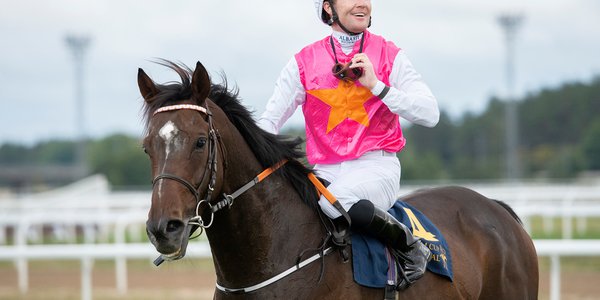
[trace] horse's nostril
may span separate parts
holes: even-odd
[[[171,233],[179,231],[184,225],[182,221],[176,220],[172,220],[167,223],[166,230],[167,233]]]

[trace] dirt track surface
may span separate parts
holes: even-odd
[[[110,262],[95,262],[93,275],[93,299],[100,299],[212,299],[215,281],[215,277],[211,261],[187,260],[163,265],[157,269],[147,261],[129,261],[128,266],[128,289],[126,294],[120,295],[116,289],[114,265]],[[75,262],[36,262],[29,265],[29,292],[24,295],[19,295],[16,269],[9,263],[0,264],[0,299],[18,300],[23,299],[33,300],[50,299],[81,299],[80,291],[81,281],[79,263]],[[600,299],[600,272],[589,270],[573,270],[568,268],[563,268],[561,291],[561,299],[575,300],[592,299]],[[548,299],[549,283],[549,275],[546,268],[542,267],[540,286],[540,299]]]

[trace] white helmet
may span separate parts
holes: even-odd
[[[318,19],[322,22],[326,24],[328,23],[326,21],[322,19],[323,6],[324,0],[314,0],[314,3],[317,14]]]

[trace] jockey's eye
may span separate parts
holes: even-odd
[[[203,137],[199,138],[196,144],[196,148],[201,149],[205,146],[207,141],[206,137]]]

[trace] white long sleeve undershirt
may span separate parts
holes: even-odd
[[[388,107],[390,111],[411,122],[422,126],[431,127],[435,126],[439,120],[439,110],[437,102],[430,89],[424,82],[420,74],[415,70],[404,51],[400,50],[395,58],[389,79],[391,86],[389,91],[382,100]],[[304,103],[306,92],[301,82],[297,62],[293,56],[282,71],[276,82],[273,94],[268,101],[265,112],[260,117],[258,124],[262,129],[272,133],[277,134],[283,125],[292,115],[298,107]],[[375,95],[379,95],[386,86],[383,82],[379,81],[371,91]]]

